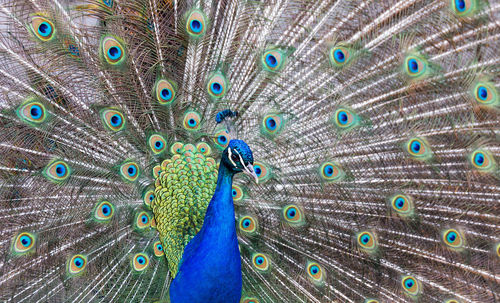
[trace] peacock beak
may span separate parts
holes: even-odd
[[[253,177],[255,179],[255,183],[258,184],[258,177],[255,172],[252,164],[249,163],[248,165],[244,166],[244,168],[243,172],[251,177]]]

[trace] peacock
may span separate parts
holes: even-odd
[[[431,303],[500,302],[500,3],[495,0],[216,0],[3,0],[0,9],[0,302],[113,302],[352,303],[427,302]]]

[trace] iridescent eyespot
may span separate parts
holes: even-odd
[[[36,16],[32,18],[31,25],[31,29],[37,38],[44,42],[52,40],[55,36],[55,27],[53,23],[49,20],[43,17],[37,16]]]
[[[198,38],[202,36],[203,36],[206,31],[206,20],[207,20],[204,14],[201,10],[197,9],[192,9],[188,14],[187,20],[186,23],[186,30],[189,35],[193,38]]]
[[[146,254],[142,253],[137,253],[137,254],[133,256],[132,263],[132,267],[135,271],[140,272],[144,271],[148,267],[149,263],[149,258]]]
[[[233,201],[238,201],[242,199],[243,197],[243,191],[240,186],[232,184],[232,193]]]
[[[375,299],[367,299],[363,302],[366,303],[379,303],[379,301]]]
[[[472,93],[475,99],[480,105],[489,106],[497,106],[500,104],[498,96],[498,92],[494,84],[489,82],[477,82],[473,87]]]
[[[404,68],[406,75],[412,79],[416,80],[421,79],[427,74],[428,65],[427,61],[423,58],[419,56],[415,55],[408,55],[405,59]]]
[[[107,36],[102,39],[101,44],[102,55],[107,63],[111,65],[119,65],[125,62],[126,57],[124,48],[121,42],[119,42],[115,37]]]
[[[325,276],[324,272],[322,268],[318,263],[314,262],[308,261],[306,265],[306,272],[309,279],[312,282],[316,285],[320,285],[324,283]]]
[[[254,166],[253,164],[254,171],[256,174],[258,178],[259,182],[259,184],[265,183],[267,181],[271,178],[271,171],[270,167],[259,161],[254,161]]]
[[[119,111],[115,109],[111,108],[106,108],[108,109],[102,109],[100,112],[100,116],[103,123],[109,130],[114,131],[116,132],[124,129],[126,123],[125,120],[124,115]]]
[[[359,125],[359,117],[352,111],[345,108],[339,108],[341,109],[337,109],[334,115],[334,125],[341,130],[348,130],[353,128]]]
[[[367,252],[372,252],[376,250],[377,248],[377,241],[374,233],[369,231],[362,231],[357,234],[356,239],[357,237],[357,242],[360,248]]]
[[[214,134],[214,139],[213,139],[216,145],[215,145],[218,149],[222,150],[226,148],[228,145],[230,141],[230,137],[228,131],[224,129],[221,129]]]
[[[408,140],[406,144],[406,150],[409,154],[409,155],[418,160],[428,160],[433,157],[432,156],[432,151],[429,146],[424,139],[420,138],[413,138],[409,140]]]
[[[330,182],[335,182],[342,181],[345,175],[343,171],[340,167],[340,166],[333,162],[325,162],[320,166],[319,171],[319,173],[322,179],[327,181]]]
[[[223,97],[225,95],[228,88],[228,82],[226,78],[223,73],[219,72],[216,72],[210,76],[207,82],[207,91],[210,96],[215,99],[219,99]]]
[[[413,296],[415,296],[419,294],[420,290],[420,286],[418,282],[414,277],[410,276],[406,276],[402,278],[402,286],[405,291],[409,294]]]
[[[173,154],[180,154],[183,148],[184,148],[184,144],[181,142],[176,142],[171,146],[170,151]]]
[[[135,217],[135,227],[139,230],[143,230],[151,226],[151,218],[149,214],[147,212],[143,211],[138,213],[137,213]]]
[[[120,174],[125,181],[133,182],[136,181],[140,174],[140,171],[138,166],[135,162],[129,161],[125,161],[120,167]]]
[[[247,234],[252,234],[256,232],[257,228],[257,222],[253,217],[249,216],[244,216],[239,219],[239,229]]]
[[[264,115],[261,126],[261,132],[264,136],[271,137],[272,137],[278,134],[281,130],[283,126],[284,122],[284,121],[281,115],[277,114],[269,114],[265,116]]]
[[[210,155],[211,153],[211,148],[208,144],[204,142],[199,142],[196,147],[197,151],[206,156]]]
[[[157,257],[162,257],[164,255],[164,251],[163,246],[160,241],[156,241],[153,245],[154,255]]]
[[[195,131],[199,129],[201,125],[201,117],[199,113],[192,111],[190,111],[185,114],[183,122],[183,125],[185,129],[191,131]]]
[[[241,303],[259,303],[259,300],[253,297],[246,297],[241,299]]]
[[[282,69],[284,65],[286,59],[286,55],[284,51],[278,49],[274,49],[272,50],[268,50],[264,52],[261,58],[261,62],[265,70],[271,71],[272,72],[276,72]]]
[[[462,234],[456,229],[447,229],[442,232],[442,240],[444,244],[451,248],[456,249],[458,249],[463,248],[464,244],[464,238]]]
[[[469,156],[469,160],[472,165],[472,167],[481,172],[490,172],[490,173],[495,171],[497,166],[492,154],[488,151],[480,148],[472,152]]]
[[[15,236],[12,241],[11,250],[13,254],[20,255],[28,253],[34,250],[34,248],[36,241],[36,236],[33,234],[26,232],[22,232]]]
[[[252,263],[255,268],[259,271],[263,272],[267,272],[270,268],[270,261],[268,257],[264,254],[260,253],[254,253],[252,257]]]
[[[151,189],[144,192],[143,196],[143,200],[144,204],[148,207],[151,207],[151,203],[152,203],[155,197],[154,192],[155,191]]]
[[[150,136],[148,140],[151,151],[156,155],[162,154],[166,149],[167,145],[167,143],[165,139],[162,135],[158,134],[154,134]]]
[[[69,177],[71,173],[71,169],[70,168],[64,161],[60,160],[54,160],[47,165],[43,171],[43,175],[51,181],[58,183],[64,181]]]
[[[99,1],[108,7],[108,8],[112,8],[113,6],[113,2],[115,1],[111,0],[101,0]]]
[[[282,216],[286,223],[287,223],[292,226],[300,226],[304,224],[305,222],[302,209],[296,205],[291,204],[293,205],[288,205],[282,208]]]
[[[172,104],[176,97],[176,94],[177,90],[175,85],[172,81],[165,79],[161,79],[156,82],[155,87],[155,92],[157,101],[162,105],[167,105]]]
[[[352,51],[349,47],[342,46],[338,45],[340,46],[335,46],[330,49],[329,51],[329,55],[330,63],[331,63],[333,67],[339,68],[344,66],[351,61],[352,55]]]
[[[17,108],[16,112],[18,116],[22,121],[31,125],[36,126],[44,122],[47,118],[47,114],[45,106],[41,103],[33,100],[28,100],[22,104]]]
[[[87,264],[87,257],[83,255],[77,254],[68,259],[66,267],[68,275],[73,276],[80,274],[83,272]]]
[[[457,16],[462,17],[470,16],[477,8],[477,0],[451,0],[451,6],[453,11]]]
[[[399,195],[392,196],[390,199],[390,204],[393,210],[399,215],[403,217],[409,216],[412,215],[413,211],[413,203],[411,199],[407,196],[402,194],[397,194]]]
[[[99,222],[107,222],[113,217],[115,209],[114,208],[113,204],[107,201],[103,201],[97,203],[94,209],[94,218]]]

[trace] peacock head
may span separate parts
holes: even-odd
[[[221,163],[230,171],[233,173],[243,172],[249,176],[254,178],[256,183],[258,183],[258,178],[254,170],[253,165],[253,155],[251,150],[247,144],[241,140],[232,139],[229,143],[226,149],[223,151]]]

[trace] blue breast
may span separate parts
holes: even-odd
[[[173,281],[170,287],[170,297],[171,303],[199,303],[213,302],[236,303],[240,301],[242,285],[241,264],[235,225],[233,200],[231,192],[233,174],[225,169],[224,165],[220,166],[216,190],[207,209],[202,229],[185,248],[178,274]]]

